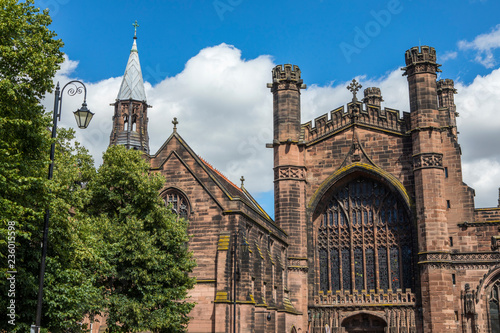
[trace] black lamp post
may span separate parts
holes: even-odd
[[[59,81],[57,84],[55,92],[54,101],[52,139],[55,139],[57,135],[57,121],[61,119],[62,97],[65,89],[68,85],[72,85],[68,91],[68,95],[71,96],[84,92],[84,100],[81,108],[74,112],[78,127],[84,129],[88,126],[94,114],[88,110],[86,102],[86,96],[87,94],[86,87],[80,80],[73,80],[69,82],[60,90]],[[43,297],[43,289],[47,249],[50,212],[49,208],[47,208],[44,220],[44,225],[42,249],[42,254],[40,268],[38,298],[36,316],[36,324],[31,326],[31,333],[39,333],[41,325],[41,321]],[[51,142],[50,161],[48,176],[48,180],[52,180],[53,172],[55,149],[55,142]]]

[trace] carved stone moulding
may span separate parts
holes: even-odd
[[[305,167],[291,166],[280,166],[275,168],[274,173],[274,177],[275,181],[284,180],[305,180],[305,174],[306,172]]]
[[[413,166],[414,170],[422,169],[435,168],[443,169],[443,154],[437,153],[420,153],[422,154],[417,154],[413,156]]]

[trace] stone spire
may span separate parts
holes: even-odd
[[[144,151],[145,153],[149,153],[148,121],[147,110],[150,106],[146,103],[146,97],[137,48],[136,35],[138,25],[136,21],[133,25],[135,29],[133,45],[130,54],[121,86],[116,101],[112,104],[115,108],[113,119],[113,127],[110,139],[110,145],[123,145],[130,149],[135,149]]]
[[[142,73],[140,65],[138,52],[137,45],[137,39],[136,32],[138,25],[136,20],[133,26],[135,27],[134,38],[128,61],[125,72],[119,92],[117,98],[119,100],[123,100],[130,99],[140,101],[146,101],[146,97],[143,80]]]

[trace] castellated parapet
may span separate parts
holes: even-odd
[[[376,87],[369,87],[364,90],[364,97],[362,101],[367,104],[371,105],[380,106],[382,101],[383,101],[380,88]]]
[[[442,80],[438,80],[437,83],[438,91],[440,90],[444,91],[451,90],[454,92],[452,93],[456,93],[456,89],[454,87],[454,81],[451,79],[440,79]]]
[[[442,65],[436,63],[436,52],[433,47],[425,46],[419,47],[413,47],[405,52],[405,59],[406,67],[401,69],[405,71],[403,75],[411,76],[417,73],[434,73],[442,71],[438,68]]]
[[[420,48],[418,47],[413,47],[405,52],[405,61],[407,66],[411,64],[414,64],[420,62],[436,62],[436,52],[434,48],[433,47],[425,46],[421,46]]]
[[[360,107],[358,112],[352,106],[355,104],[361,107],[361,103],[348,103],[347,112],[344,106],[335,109],[330,112],[330,120],[327,113],[314,119],[314,127],[312,121],[302,124],[301,141],[308,144],[335,134],[354,125],[360,126],[400,135],[406,135],[409,128],[410,114],[407,112],[402,112],[403,118],[401,118],[401,114],[399,110],[387,108],[382,109],[380,106],[368,105],[366,103],[364,108]]]
[[[272,74],[273,82],[289,81],[293,81],[302,84],[303,80],[301,78],[301,72],[298,66],[290,64],[286,64],[282,65],[278,65],[272,70]]]
[[[457,91],[454,87],[454,81],[450,79],[442,79],[437,81],[437,91],[438,97],[439,107],[446,107],[446,108],[454,106],[454,96],[457,92]]]

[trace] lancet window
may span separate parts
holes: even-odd
[[[188,219],[189,211],[189,207],[187,199],[180,192],[176,190],[169,190],[164,197],[165,202],[168,207],[171,203],[171,208],[173,212],[181,217],[181,218]]]
[[[320,290],[326,293],[330,290],[334,295],[337,290],[351,291],[374,290],[387,292],[391,288],[394,292],[398,289],[412,289],[413,285],[412,246],[412,232],[411,223],[402,201],[386,186],[376,181],[366,178],[360,177],[339,188],[334,192],[320,217],[320,223],[317,233]]]
[[[489,314],[490,328],[490,332],[495,333],[500,333],[500,280],[495,282],[491,289],[489,296]]]

